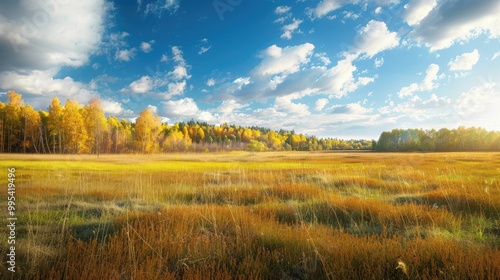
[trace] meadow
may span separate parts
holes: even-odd
[[[4,266],[0,273],[0,279],[500,279],[500,153],[413,153],[329,152],[228,152],[143,155],[27,155],[0,154],[0,180],[4,188],[0,193],[2,220],[7,221],[7,168],[16,168],[16,205],[17,225],[16,245],[17,265],[15,274],[7,271],[5,262],[8,246],[4,232],[0,244]]]

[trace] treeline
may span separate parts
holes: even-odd
[[[470,151],[500,151],[500,132],[496,131],[488,131],[483,128],[472,127],[466,128],[461,126],[456,129],[449,129],[443,128],[439,130],[407,129],[395,129],[389,132],[383,132],[378,141],[373,143],[373,150],[378,151]]]
[[[158,115],[148,109],[142,111],[134,123],[112,116],[106,117],[99,99],[92,99],[84,106],[75,101],[67,100],[63,106],[57,97],[53,99],[47,111],[36,111],[31,105],[25,105],[20,94],[11,91],[7,93],[8,104],[0,103],[0,153],[106,153],[110,154],[125,153],[151,153],[177,151],[209,151],[242,150],[262,151],[267,150],[299,150],[303,151],[326,150],[371,150],[372,141],[359,140],[323,139],[283,130],[278,131],[257,127],[242,127],[234,125],[213,125],[192,121],[172,124],[162,123]]]

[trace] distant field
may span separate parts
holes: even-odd
[[[1,269],[0,279],[71,279],[500,279],[500,153],[445,153],[267,152],[261,153],[234,152],[222,153],[139,155],[24,155],[0,154],[0,176],[4,191],[0,192],[2,221],[7,212],[7,169],[15,167],[17,231],[16,240],[16,273]],[[4,266],[9,247],[3,236],[0,244]]]

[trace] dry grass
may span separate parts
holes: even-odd
[[[208,154],[129,155],[79,156],[0,155],[1,168],[16,167],[18,215],[19,220],[17,248],[18,270],[12,279],[364,279],[500,279],[500,153],[383,154],[373,153],[252,153],[236,152]],[[7,249],[5,242],[1,246],[4,256]],[[4,269],[0,278],[10,277]]]

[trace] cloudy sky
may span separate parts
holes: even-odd
[[[5,93],[10,90],[23,94],[24,100],[39,110],[46,110],[52,98],[57,95],[61,100],[74,99],[84,104],[94,97],[100,98],[107,114],[132,119],[147,107],[153,108],[168,123],[193,119],[215,124],[225,123],[286,129],[322,137],[357,138],[377,139],[381,132],[395,128],[455,128],[461,125],[500,130],[500,17],[500,0],[299,0],[295,1],[263,0],[152,0],[123,1],[21,0],[0,2],[0,101],[6,102]]]

